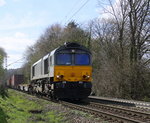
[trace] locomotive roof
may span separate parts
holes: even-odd
[[[37,64],[43,60],[41,59],[44,59],[48,57],[50,55],[51,56],[60,51],[60,50],[71,49],[78,49],[83,50],[91,54],[90,50],[84,46],[79,44],[75,42],[65,42],[64,45],[61,46],[55,49],[40,59],[31,66],[33,66]]]
[[[65,42],[64,45],[63,45],[58,48],[57,48],[55,52],[57,52],[61,50],[68,49],[81,49],[86,51],[87,52],[91,53],[87,47],[86,49],[86,47],[75,42]]]

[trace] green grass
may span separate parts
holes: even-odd
[[[31,99],[28,99],[25,94],[18,92],[17,92],[13,90],[8,90],[8,97],[4,98],[0,97],[0,123],[36,123],[62,123],[63,119],[62,115],[57,113],[54,111],[44,111],[45,107],[44,106],[51,102],[45,101],[38,101],[37,99],[37,103],[34,99],[33,101],[31,96]],[[30,110],[42,110],[42,113],[38,114],[31,113]]]

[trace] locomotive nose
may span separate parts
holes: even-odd
[[[92,70],[91,66],[81,66],[83,67],[79,66],[64,66],[66,67],[62,66],[56,66],[55,69],[55,81],[68,81],[72,82],[77,81],[91,81],[91,72]]]

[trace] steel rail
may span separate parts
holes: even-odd
[[[120,105],[132,106],[139,107],[145,109],[150,110],[150,103],[148,102],[136,101],[132,100],[118,99],[114,98],[100,97],[90,96],[89,95],[88,100],[95,102],[96,101],[97,102],[98,101],[108,103]]]
[[[150,122],[150,113],[146,112],[143,112],[129,109],[120,107],[112,106],[98,103],[90,102],[90,106],[97,108],[104,109],[109,111],[113,111],[122,113],[128,115],[130,115],[130,117],[131,117],[135,118],[133,117],[137,118],[137,115],[139,117],[142,122],[144,120],[144,122],[147,121],[145,122]],[[143,120],[141,119],[142,117],[143,119]],[[131,115],[132,114],[132,117]]]
[[[144,122],[143,122],[133,119],[121,116],[115,114],[102,111],[98,110],[99,109],[94,109],[89,107],[75,104],[66,102],[61,102],[61,104],[67,107],[79,110],[93,114],[97,116],[103,116],[104,117],[112,120],[113,119],[116,121],[120,122],[124,122],[139,123],[146,123]]]

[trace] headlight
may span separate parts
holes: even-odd
[[[91,77],[88,75],[83,75],[84,80],[85,79],[89,79]]]
[[[65,76],[63,75],[57,75],[56,77],[57,79],[61,79]]]

